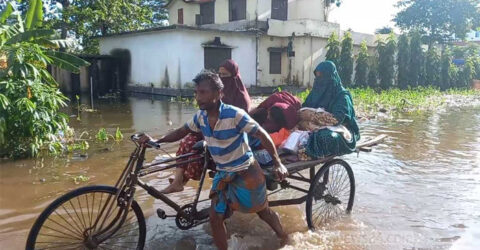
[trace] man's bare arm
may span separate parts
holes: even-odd
[[[274,144],[272,140],[268,134],[264,129],[260,127],[253,135],[253,136],[257,138],[261,141],[261,145],[264,147],[271,156],[276,167],[277,166],[281,163],[278,153]]]
[[[192,132],[192,131],[184,126],[181,127],[165,135],[156,141],[157,143],[174,142],[179,140],[183,138],[188,134]]]
[[[184,126],[181,127],[167,134],[160,138],[161,139],[156,140],[149,136],[150,135],[145,134],[139,139],[139,143],[144,144],[150,141],[154,141],[158,143],[173,142],[177,141],[185,137],[188,133],[192,132],[192,131]]]
[[[275,167],[275,171],[276,179],[280,181],[284,179],[288,174],[288,171],[282,163],[279,156],[275,146],[273,142],[268,134],[264,129],[260,127],[253,135],[255,137],[261,140],[261,145],[262,145],[272,157],[273,162]]]

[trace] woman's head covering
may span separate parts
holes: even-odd
[[[299,99],[288,92],[284,91],[280,91],[282,92],[277,92],[271,95],[258,106],[257,111],[259,110],[263,111],[264,110],[271,111],[273,107],[281,111],[284,121],[285,122],[281,122],[273,121],[273,119],[268,119],[261,120],[264,122],[259,122],[266,131],[270,133],[276,132],[283,127],[288,129],[292,129],[296,125],[298,121],[297,112],[301,107],[301,103]]]
[[[238,107],[248,112],[250,108],[250,97],[247,90],[242,81],[240,76],[238,64],[234,60],[228,59],[222,63],[220,67],[224,67],[228,71],[231,73],[232,77],[222,77],[221,79],[224,85],[223,93],[224,95],[222,99],[224,103]]]
[[[327,60],[321,63],[315,68],[314,72],[320,72],[321,76],[315,78],[314,84],[312,89],[309,95],[305,101],[303,107],[319,108],[320,107],[330,112],[333,104],[337,96],[342,93],[348,93],[345,89],[342,84],[335,65],[333,62]]]
[[[324,61],[318,65],[314,72],[321,72],[320,76],[315,78],[314,86],[305,101],[302,107],[319,108],[323,108],[328,112],[333,114],[336,119],[342,124],[346,125],[349,130],[353,133],[356,140],[360,139],[359,129],[356,121],[356,117],[353,105],[353,100],[349,92],[343,87],[335,65],[332,61]]]

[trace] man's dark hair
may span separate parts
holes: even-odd
[[[212,71],[208,70],[205,70],[196,75],[196,77],[192,80],[195,84],[195,86],[198,86],[201,82],[206,81],[208,82],[213,90],[221,91],[224,87],[224,86],[218,74]]]
[[[277,107],[273,106],[275,107],[271,107],[269,112],[271,117],[274,122],[283,127],[284,126],[286,125],[286,119],[284,115],[283,111],[281,108]]]

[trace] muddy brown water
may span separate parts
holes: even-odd
[[[449,108],[433,112],[404,116],[394,121],[370,121],[361,123],[362,137],[371,137],[383,133],[389,136],[385,143],[377,147],[370,153],[353,154],[343,157],[353,168],[356,180],[356,194],[352,215],[327,225],[313,232],[307,229],[304,206],[287,206],[274,209],[280,214],[282,223],[290,234],[290,243],[284,249],[480,249],[480,106],[460,108]],[[35,219],[44,208],[57,197],[68,191],[85,185],[102,184],[113,185],[124,166],[134,146],[127,138],[119,143],[110,142],[105,144],[91,142],[87,158],[77,156],[0,162],[0,249],[21,249],[25,247],[26,236]],[[112,134],[118,126],[126,137],[137,131],[144,131],[157,136],[183,124],[196,111],[191,105],[161,100],[152,100],[130,97],[123,102],[106,100],[96,102],[97,113],[82,113],[80,122],[72,117],[70,124],[78,132],[87,131],[91,137],[101,128],[105,128]],[[147,249],[211,249],[213,245],[208,224],[186,231],[177,229],[173,219],[162,220],[155,216],[155,209],[164,205],[141,190],[135,194],[147,218]],[[277,241],[270,229],[253,215],[237,214],[226,223],[231,234],[229,245],[234,249],[278,249]],[[171,195],[178,203],[189,203],[193,197],[197,183],[190,180],[184,192]],[[167,172],[145,178],[159,189],[165,187],[172,172]],[[275,195],[276,198],[298,197],[297,191],[287,190]],[[90,177],[87,181],[76,184],[73,178],[80,175]],[[210,184],[208,180],[201,196],[206,198]],[[157,152],[151,152],[147,160],[152,160]],[[176,144],[165,147],[174,152]],[[68,114],[77,114],[72,108]]]

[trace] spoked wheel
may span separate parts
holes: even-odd
[[[310,229],[314,229],[324,223],[329,222],[345,214],[349,214],[351,211],[353,206],[355,191],[355,182],[353,172],[350,166],[344,160],[336,159],[326,163],[317,173],[311,183],[306,202],[306,211],[307,223]]]
[[[106,229],[111,225],[119,225],[120,218],[116,216],[119,214],[120,209],[118,201],[114,200],[117,189],[110,186],[89,186],[74,190],[62,196],[49,205],[41,214],[34,224],[29,234],[27,242],[26,249],[143,249],[146,235],[146,227],[143,212],[137,203],[133,201],[126,216],[125,220],[114,234],[108,237],[109,233],[98,234]],[[102,209],[107,202],[113,206],[108,214],[108,205],[102,214]],[[106,237],[105,241],[100,239]]]

